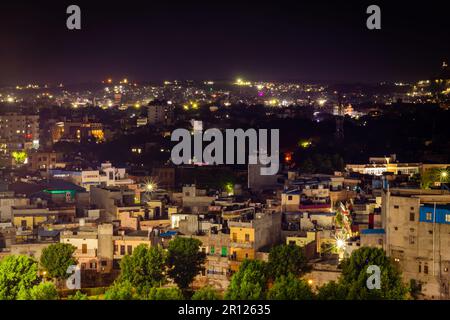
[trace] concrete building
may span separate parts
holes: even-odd
[[[438,190],[392,189],[382,193],[382,214],[383,228],[386,233],[384,247],[386,252],[401,268],[405,282],[412,282],[426,299],[449,299],[450,269],[450,192]]]
[[[62,153],[50,152],[33,152],[28,155],[28,163],[31,170],[34,171],[51,169],[60,168],[64,168],[66,164],[62,162]]]
[[[127,188],[121,187],[91,187],[90,194],[90,203],[98,209],[104,209],[104,216],[100,217],[103,221],[111,221],[118,218],[121,212],[141,211],[141,207],[135,204],[135,191]]]
[[[15,113],[9,113],[4,115],[0,115],[0,142],[17,143],[22,147],[17,149],[23,149],[27,150],[33,148],[38,149],[39,145],[39,115],[26,115]]]
[[[12,207],[17,206],[26,206],[30,204],[30,200],[28,198],[20,197],[16,197],[13,192],[1,192],[0,195],[0,222],[8,222],[12,220]]]
[[[50,170],[50,175],[55,178],[64,179],[72,182],[84,188],[89,191],[92,186],[128,186],[134,184],[134,180],[128,178],[125,168],[117,168],[113,167],[111,163],[102,163],[100,168],[97,170],[70,171],[64,170]]]
[[[162,101],[156,101],[151,103],[148,107],[148,125],[161,125],[163,126],[170,125],[173,123],[173,109],[172,105],[171,105],[166,102]]]
[[[230,261],[231,259],[230,267],[232,271],[237,271],[241,262],[245,259],[255,259],[257,251],[259,251],[264,247],[279,243],[281,238],[281,213],[277,212],[256,212],[254,219],[249,220],[243,217],[230,219],[228,222],[228,226],[230,231]]]

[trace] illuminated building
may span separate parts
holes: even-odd
[[[173,120],[173,106],[166,102],[160,101],[153,101],[148,107],[148,124],[153,125],[168,125],[172,124]]]
[[[0,115],[0,141],[4,144],[6,144],[5,148],[11,150],[27,150],[39,147],[39,115],[23,115],[15,113],[10,113],[5,115]]]
[[[449,287],[450,283],[450,251],[448,250],[450,241],[450,193],[439,190],[401,189],[387,189],[382,195],[382,219],[385,232],[385,241],[384,248],[386,252],[400,267],[405,283],[410,284],[428,299],[450,299]]]

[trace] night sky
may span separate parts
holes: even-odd
[[[219,1],[152,1],[94,1],[15,1],[0,1],[0,84],[21,84],[30,82],[65,83],[97,82],[109,77],[126,77],[139,81],[156,81],[176,79],[210,80],[233,79],[239,76],[251,80],[288,80],[342,82],[412,81],[430,77],[438,72],[442,61],[450,58],[450,20],[443,1],[426,1],[419,5],[409,1],[290,1],[280,0],[269,2],[239,0]],[[71,4],[80,5],[82,13],[82,31],[69,31],[66,27],[66,7]],[[382,30],[371,31],[366,28],[366,7],[371,4],[379,4],[382,12]]]

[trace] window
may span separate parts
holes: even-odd
[[[215,247],[214,246],[210,246],[210,254],[214,254],[215,252]]]
[[[236,233],[232,233],[232,238],[235,243],[237,240],[237,234]]]
[[[395,210],[396,209],[399,209],[399,206],[398,205],[394,205]]]
[[[426,215],[426,220],[430,221],[431,219],[432,221],[432,213],[431,212],[427,212]]]
[[[292,196],[288,196],[288,200],[290,201],[294,198]]]
[[[126,246],[122,245],[120,247],[120,255],[125,255],[125,247]]]
[[[250,241],[250,235],[249,234],[245,234],[245,241],[248,242]]]
[[[107,266],[107,261],[105,260],[101,260],[101,266],[103,267]]]
[[[118,251],[118,245],[114,245],[114,252],[117,253]]]
[[[446,214],[445,217],[445,222],[446,222],[450,223],[450,214]]]
[[[424,266],[424,273],[427,274],[428,274],[428,266],[426,263]]]
[[[127,254],[131,255],[132,253],[132,247],[133,246],[129,245],[127,247]]]
[[[82,254],[87,254],[87,244],[82,244]]]
[[[222,245],[221,251],[221,255],[222,257],[226,257],[228,253],[227,252],[227,247],[223,246]]]
[[[409,239],[409,243],[411,244],[415,244],[415,236],[410,236]]]
[[[422,265],[419,261],[419,267],[418,272],[421,273],[422,271]]]
[[[409,220],[411,221],[415,221],[415,213],[414,212],[410,212],[410,216]]]
[[[295,241],[291,240],[289,240],[289,245],[294,245],[297,243]]]

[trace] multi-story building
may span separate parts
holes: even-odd
[[[236,218],[232,218],[228,220],[228,225],[230,232],[230,269],[233,271],[237,271],[241,262],[245,259],[256,259],[256,253],[264,247],[278,243],[280,241],[281,233],[281,213],[277,212],[264,211],[255,213],[254,219],[248,219],[244,216]]]
[[[70,171],[66,170],[50,170],[50,175],[55,178],[68,180],[84,188],[89,191],[92,186],[98,186],[102,185],[107,186],[128,186],[134,184],[134,180],[128,178],[125,168],[117,168],[113,167],[111,163],[102,163],[100,168],[97,170]]]
[[[14,195],[14,192],[0,192],[0,222],[7,222],[11,221],[12,217],[12,207],[17,206],[25,206],[30,204],[30,200],[28,198],[22,197],[18,197]]]
[[[28,155],[28,163],[32,171],[44,170],[64,167],[66,165],[62,161],[62,153],[52,152],[33,152]]]
[[[66,122],[57,122],[50,128],[51,139],[54,144],[59,141],[78,142],[91,139],[96,141],[101,142],[105,140],[104,128],[102,123],[94,122],[89,121],[89,119],[84,119],[84,121],[80,122],[64,121]]]
[[[382,196],[382,218],[385,235],[384,247],[386,252],[400,267],[406,282],[412,282],[416,288],[427,298],[436,299],[450,299],[449,287],[450,283],[450,252],[449,248],[450,242],[450,193],[442,190],[392,189],[384,192]]]
[[[22,149],[26,149],[37,148],[39,144],[39,115],[24,115],[16,113],[9,113],[5,115],[0,115],[0,141],[7,142],[16,142],[22,145]]]
[[[148,124],[153,125],[171,125],[173,121],[173,109],[172,105],[171,105],[166,102],[160,101],[156,101],[151,103],[148,107]]]

